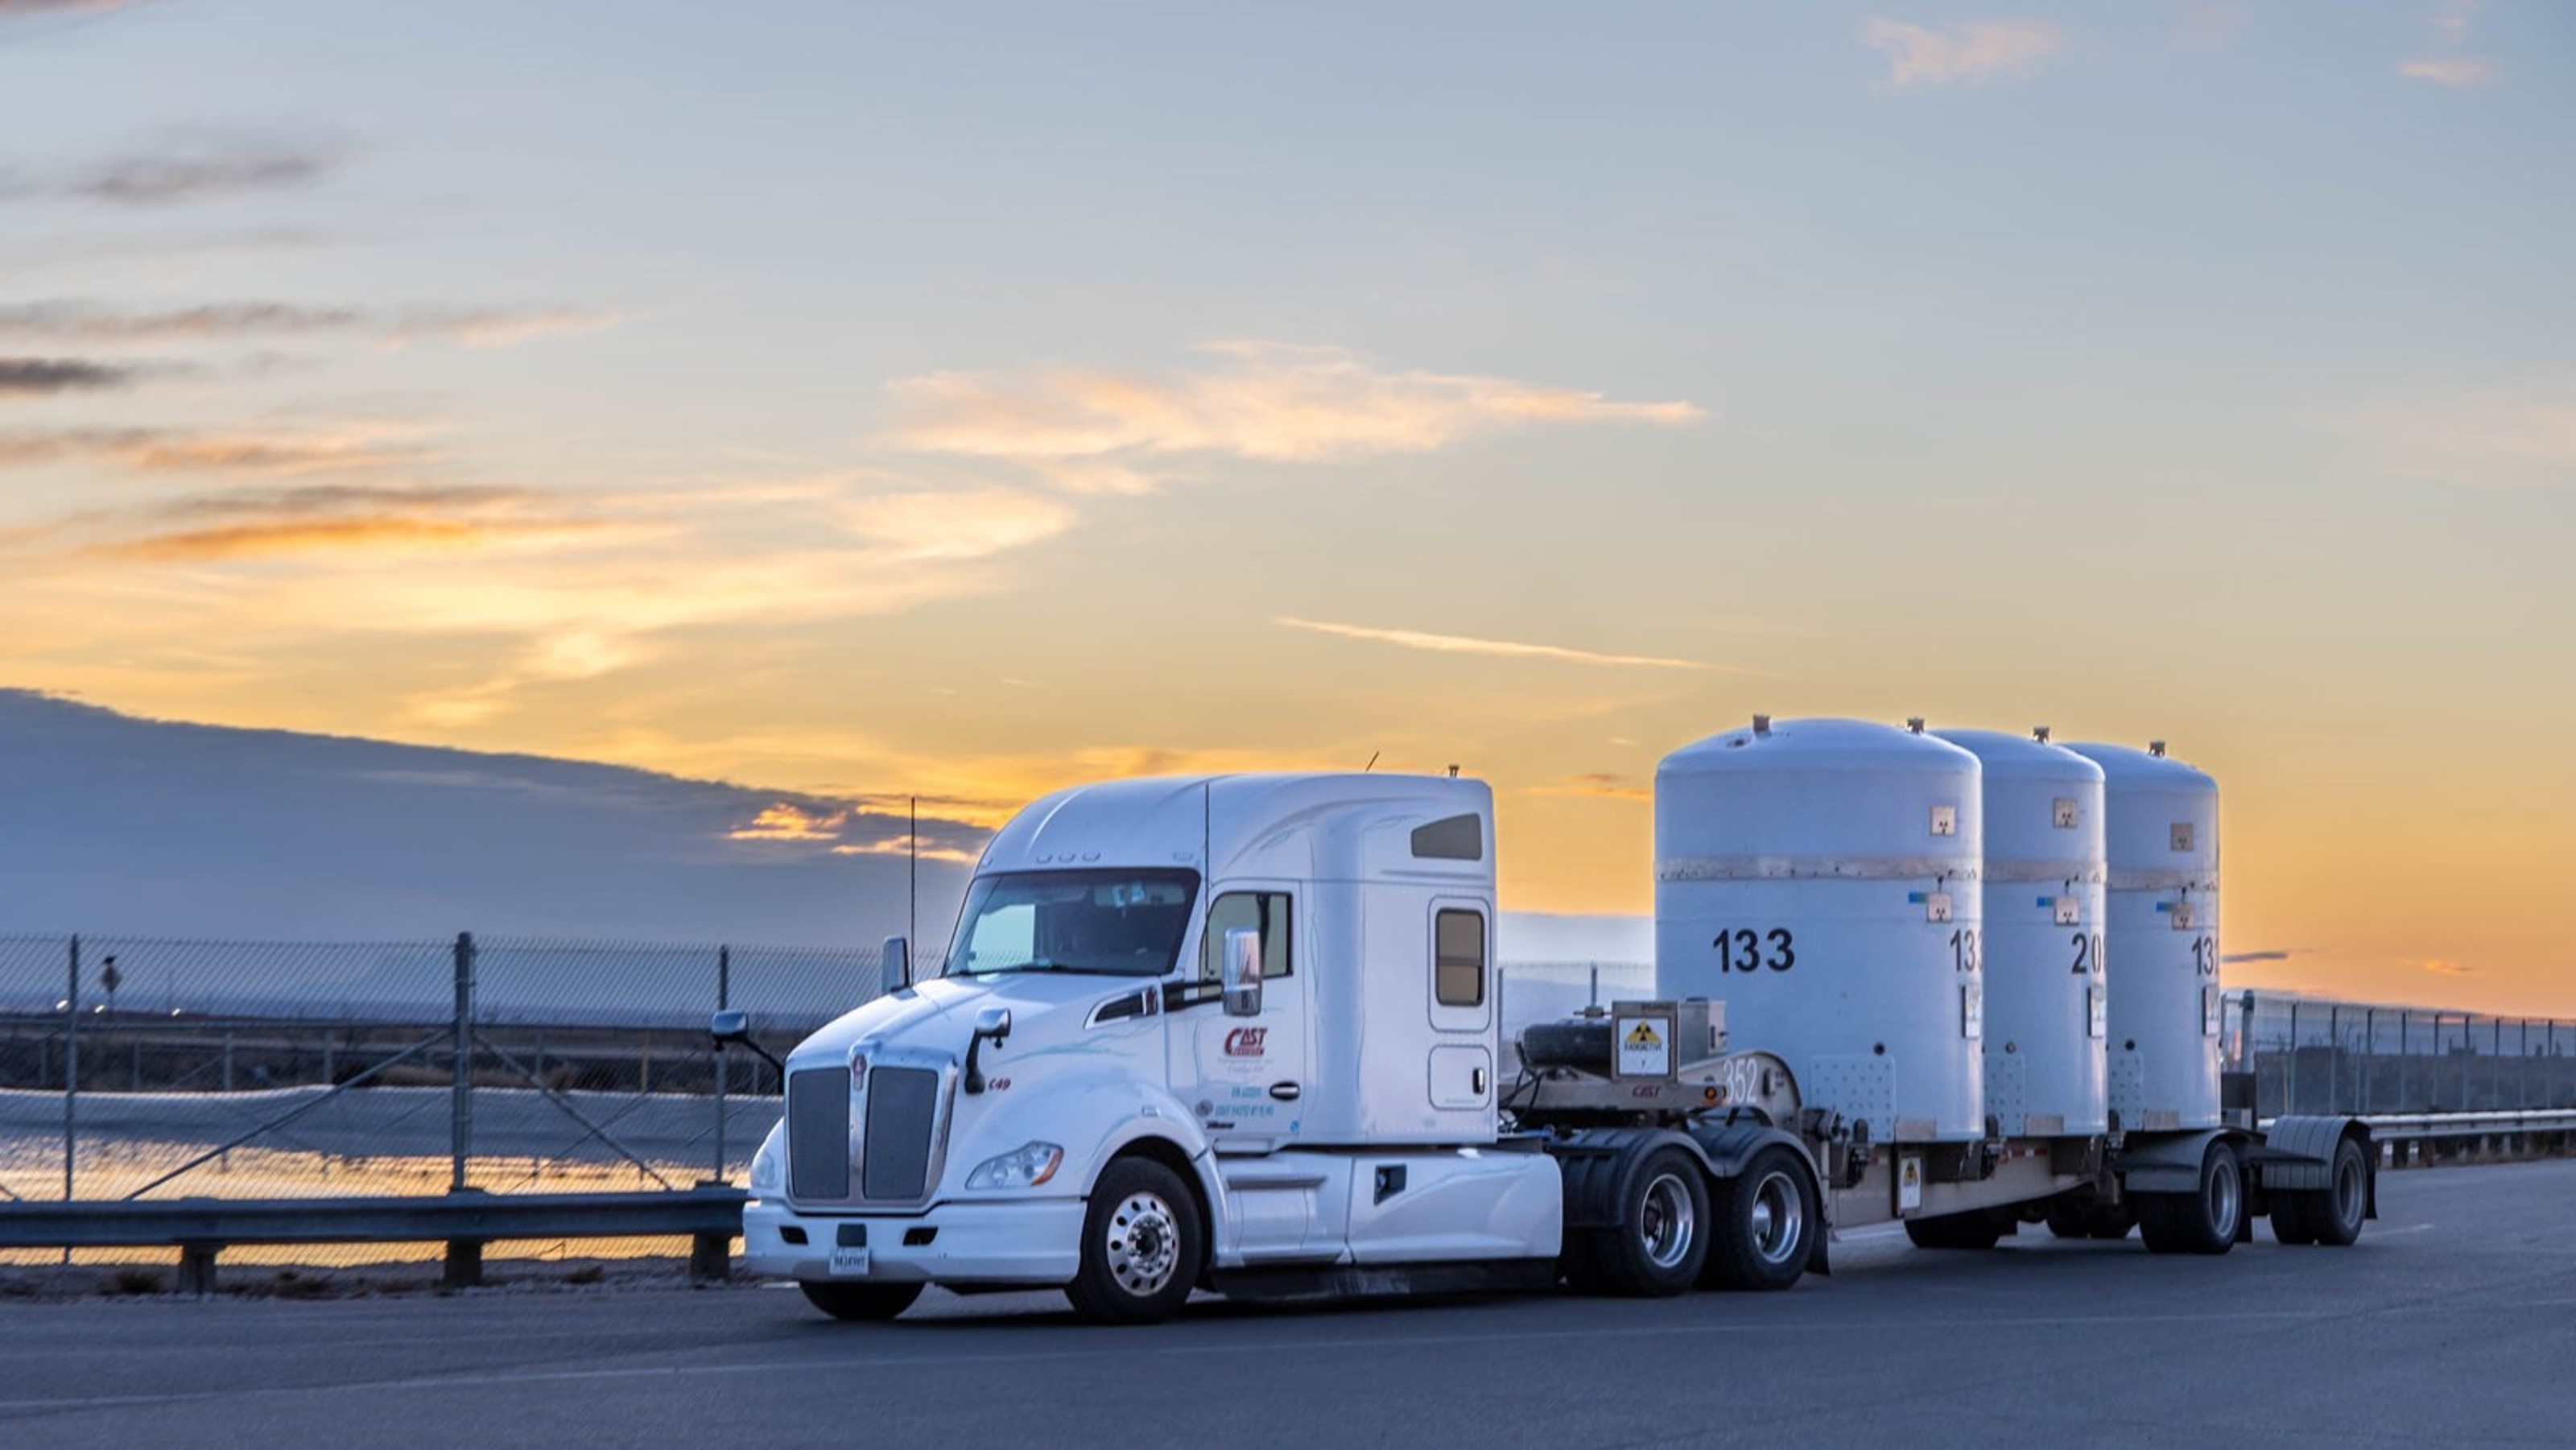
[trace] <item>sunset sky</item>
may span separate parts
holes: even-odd
[[[608,761],[989,822],[1044,788],[1164,768],[1462,766],[1496,785],[1506,907],[1640,913],[1651,903],[1649,786],[1660,754],[1765,710],[2166,740],[2225,789],[2229,981],[2489,1010],[2576,1013],[2576,9],[2558,3],[1986,7],[1721,4],[1245,6],[108,3],[0,2],[0,681],[146,715]]]

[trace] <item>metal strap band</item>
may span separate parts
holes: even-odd
[[[1917,880],[1928,878],[1969,881],[1980,880],[1981,864],[1975,857],[1747,856],[1668,858],[1657,863],[1657,882],[1745,880]]]
[[[2109,873],[2102,862],[2077,859],[1996,861],[1990,859],[1985,863],[1983,880],[1995,883],[2020,883],[2065,882],[2077,884],[2093,884],[2105,882]]]
[[[2216,891],[2218,884],[2217,874],[2193,868],[2116,869],[2108,873],[2108,888],[2115,891],[2148,890],[2199,890]]]

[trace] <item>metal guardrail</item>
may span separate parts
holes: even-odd
[[[740,1235],[746,1194],[740,1188],[704,1186],[669,1192],[495,1195],[469,1189],[438,1196],[267,1199],[37,1202],[0,1204],[0,1248],[119,1248],[177,1246],[181,1251],[178,1291],[203,1295],[214,1288],[216,1256],[227,1246],[249,1244],[445,1242],[444,1287],[469,1287],[480,1282],[483,1245],[512,1239],[686,1236],[692,1239],[691,1279],[720,1280],[729,1274],[731,1240]]]
[[[2369,1128],[2374,1144],[2388,1144],[2388,1166],[2401,1167],[2413,1159],[2420,1161],[2424,1144],[2455,1143],[2467,1139],[2525,1140],[2540,1135],[2556,1139],[2544,1151],[2566,1152],[2570,1135],[2576,1135],[2576,1109],[2536,1109],[2450,1113],[2418,1113],[2359,1115],[2359,1120]],[[2276,1120],[2264,1117],[2258,1125],[2268,1132]]]

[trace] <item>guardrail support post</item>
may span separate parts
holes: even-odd
[[[461,1191],[467,1187],[467,1164],[471,1151],[472,1125],[472,1021],[474,1009],[474,971],[476,951],[471,933],[459,932],[454,948],[454,1003],[452,1068],[451,1191]],[[479,1245],[475,1258],[479,1272]],[[451,1275],[454,1261],[451,1245]]]
[[[728,1282],[731,1276],[730,1253],[730,1236],[718,1233],[701,1233],[693,1235],[688,1277],[692,1283],[700,1284]]]
[[[179,1294],[202,1297],[211,1295],[216,1291],[217,1257],[223,1246],[215,1243],[190,1242],[182,1244],[175,1289]]]
[[[75,1197],[76,1128],[76,1109],[79,1081],[78,1031],[80,1006],[80,938],[75,934],[69,941],[65,1016],[66,1058],[64,1074],[63,1143],[63,1199],[68,1202]],[[69,1263],[69,1253],[66,1249],[64,1259]]]
[[[451,1240],[447,1242],[440,1288],[444,1291],[478,1287],[482,1284],[483,1242],[476,1240]]]

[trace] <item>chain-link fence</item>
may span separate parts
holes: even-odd
[[[0,936],[0,1200],[228,1197],[683,1187],[712,1177],[737,1180],[779,1110],[773,1072],[751,1052],[716,1050],[706,1020],[720,1006],[746,1010],[756,1039],[776,1052],[878,990],[875,949],[690,946],[461,937],[451,942],[256,942]]]
[[[2407,1114],[2576,1109],[2576,1023],[2556,1019],[2509,1017],[2253,992],[2229,993],[2230,1014],[2225,1045],[2228,1071],[2253,1074],[2253,1108],[2265,1118],[2286,1113]]]

